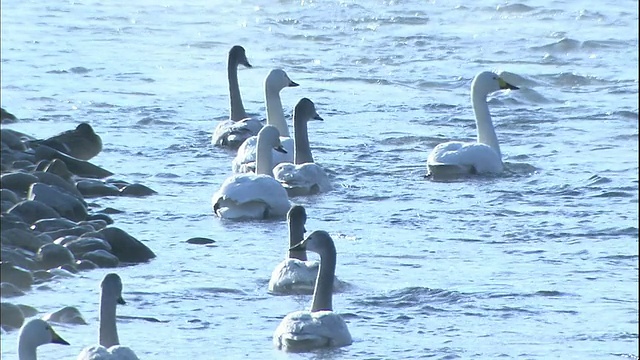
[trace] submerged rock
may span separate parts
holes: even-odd
[[[124,231],[116,227],[107,227],[97,232],[102,234],[107,242],[111,245],[113,254],[121,261],[134,263],[145,262],[155,258],[155,254],[147,246]]]

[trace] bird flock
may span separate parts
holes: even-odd
[[[293,138],[291,137],[280,97],[280,90],[298,86],[283,69],[272,69],[264,80],[266,121],[248,116],[242,101],[237,73],[239,64],[251,69],[244,47],[237,45],[229,50],[227,67],[230,109],[229,119],[220,122],[212,132],[212,145],[238,151],[231,162],[232,173],[212,196],[212,210],[217,217],[241,221],[246,220],[286,217],[289,229],[288,257],[274,268],[269,283],[269,292],[276,295],[313,294],[310,311],[294,311],[285,316],[275,330],[272,338],[274,346],[285,351],[296,352],[309,351],[317,348],[346,346],[353,342],[345,320],[333,311],[332,294],[346,285],[335,276],[337,257],[335,245],[327,231],[314,230],[304,239],[307,215],[304,207],[292,203],[290,198],[324,193],[332,190],[330,179],[323,168],[314,162],[307,126],[308,121],[324,121],[309,98],[301,98],[293,109]],[[487,103],[487,96],[495,91],[519,89],[493,72],[484,71],[476,75],[471,84],[471,102],[476,120],[477,142],[449,141],[436,146],[427,157],[426,176],[434,180],[440,180],[478,174],[498,174],[504,170],[500,148]],[[116,327],[116,304],[123,304],[121,279],[116,273],[110,273],[105,276],[101,284],[99,344],[83,348],[77,359],[138,359],[130,348],[120,345]],[[68,344],[43,319],[31,319],[20,329],[18,351],[20,360],[36,360],[36,347],[49,343]],[[320,262],[307,260],[306,250],[320,255]]]

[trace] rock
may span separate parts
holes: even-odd
[[[83,271],[86,270],[90,270],[98,268],[96,264],[91,261],[87,259],[81,259],[76,261],[76,268]]]
[[[8,201],[14,204],[18,203],[20,200],[16,194],[12,190],[2,188],[4,189],[0,189],[0,200],[4,201]]]
[[[53,274],[44,270],[37,270],[33,272],[34,284],[41,284],[44,282],[51,280],[54,276]]]
[[[74,273],[65,269],[58,267],[59,268],[53,268],[46,271],[56,277],[71,278],[75,277]]]
[[[35,316],[38,312],[36,308],[27,305],[21,304],[17,304],[17,305],[20,309],[26,318]]]
[[[65,193],[71,195],[80,201],[85,205],[83,196],[78,190],[74,184],[68,181],[67,181],[55,174],[41,171],[37,171],[32,174],[37,177],[40,183],[55,186],[61,190]]]
[[[11,166],[13,170],[20,170],[26,172],[31,172],[35,170],[35,166],[31,160],[27,159],[20,159],[12,162]]]
[[[92,232],[95,230],[91,226],[87,225],[82,226],[74,226],[73,228],[56,230],[44,233],[55,239],[66,236],[73,235],[78,237],[88,232]]]
[[[81,226],[84,225],[88,225],[90,226],[96,231],[100,230],[104,228],[108,225],[106,221],[102,219],[92,219],[94,220],[89,220],[77,223]]]
[[[62,216],[74,221],[83,221],[87,216],[87,210],[84,204],[79,200],[73,196],[63,192],[56,187],[40,183],[35,183],[31,185],[27,198],[31,200],[39,201],[48,205],[55,210]]]
[[[52,243],[43,245],[38,251],[37,255],[37,259],[41,266],[45,269],[49,269],[57,267],[61,265],[68,264],[75,264],[75,259],[72,253],[65,247],[58,244]]]
[[[95,264],[99,267],[104,268],[108,268],[117,267],[120,261],[116,256],[105,250],[99,249],[100,250],[95,250],[88,252],[83,255],[82,260],[89,260]]]
[[[53,218],[41,219],[35,222],[31,227],[31,229],[41,232],[48,232],[57,230],[62,229],[68,229],[72,228],[77,225],[77,223],[66,218]]]
[[[56,175],[70,183],[73,175],[69,170],[66,165],[62,160],[54,159],[44,168],[44,172],[56,174]]]
[[[104,178],[113,175],[113,173],[107,170],[101,168],[89,162],[72,157],[65,154],[48,146],[40,145],[35,150],[35,160],[41,160],[43,159],[48,160],[59,159],[64,162],[70,172],[81,177],[94,178]]]
[[[198,245],[210,244],[215,243],[215,241],[211,239],[200,237],[195,237],[187,240],[186,241],[187,243],[192,244],[200,244]]]
[[[50,218],[60,217],[60,214],[58,212],[48,205],[39,201],[31,200],[25,200],[18,203],[8,210],[7,213],[16,215],[23,220],[26,224],[32,224],[41,219]]]
[[[6,282],[10,283],[23,290],[29,289],[33,283],[33,277],[30,271],[7,262],[3,261],[0,264],[0,282]]]
[[[17,121],[17,117],[11,113],[7,111],[3,108],[0,108],[0,122],[7,123],[9,123]]]
[[[110,252],[112,248],[106,240],[98,238],[79,238],[65,244],[64,246],[70,250],[76,258],[84,258],[84,254],[92,251],[101,249]]]
[[[33,231],[25,230],[15,228],[13,229],[4,230],[0,233],[1,235],[3,245],[12,245],[20,248],[29,250],[33,252],[37,252],[39,248],[45,244],[50,242],[46,238],[38,237]]]
[[[53,243],[58,244],[64,246],[68,243],[76,240],[79,239],[79,236],[73,235],[67,235],[65,236],[59,237],[54,240]]]
[[[8,189],[13,191],[18,194],[26,194],[26,193],[31,185],[32,184],[38,181],[38,178],[34,175],[22,172],[13,172],[0,175],[0,187],[4,189]]]
[[[21,217],[16,214],[2,213],[0,216],[0,229],[5,230],[15,228],[17,228],[25,230],[29,230],[29,226]]]
[[[98,213],[96,214],[91,214],[87,216],[86,221],[98,220],[102,220],[106,222],[108,226],[114,223],[113,219],[107,215],[102,213]]]
[[[29,270],[34,270],[38,268],[37,263],[33,260],[32,260],[35,256],[35,252],[30,251],[18,248],[14,248],[3,245],[0,251],[0,256],[3,262],[11,263],[19,267]]]
[[[3,328],[14,329],[19,329],[23,325],[25,317],[21,310],[17,305],[11,303],[3,302],[0,305],[0,324]]]
[[[112,252],[120,261],[125,262],[136,263],[149,261],[150,259],[155,258],[155,254],[147,246],[124,231],[116,227],[108,227],[99,231],[109,243],[112,248]]]
[[[116,186],[102,182],[102,181],[91,179],[83,179],[76,182],[76,186],[78,190],[83,196],[88,197],[116,196],[120,196],[120,190]]]
[[[42,318],[44,320],[50,322],[68,324],[87,325],[87,323],[82,316],[79,310],[75,307],[69,306],[65,307],[52,313],[45,314]]]
[[[124,196],[146,196],[156,194],[157,192],[151,189],[144,185],[135,183],[137,184],[133,184],[127,185],[120,189],[120,194]]]
[[[8,298],[12,297],[21,296],[25,294],[24,292],[14,285],[10,283],[6,282],[2,282],[1,284],[0,282],[0,297],[4,298]]]

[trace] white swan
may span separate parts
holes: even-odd
[[[41,319],[32,319],[24,324],[20,329],[18,339],[18,360],[37,360],[37,347],[44,344],[53,343],[68,345],[70,344],[60,337],[47,322]]]
[[[323,347],[338,347],[348,345],[353,342],[345,321],[336,313],[332,312],[332,292],[336,263],[336,250],[333,241],[328,233],[324,231],[314,231],[304,240],[293,248],[293,250],[304,249],[315,252],[319,254],[321,263],[314,291],[311,311],[298,311],[290,313],[283,319],[273,334],[273,343],[279,349],[294,352],[307,351]]]
[[[76,360],[138,360],[138,358],[130,348],[120,345],[116,325],[116,308],[117,304],[125,304],[122,294],[122,283],[120,277],[114,273],[109,273],[103,279],[101,283],[101,294],[99,320],[99,345],[95,345],[84,348],[78,356]]]
[[[260,120],[249,117],[244,108],[239,88],[237,70],[239,65],[241,64],[248,68],[252,67],[246,56],[245,50],[242,46],[236,45],[229,50],[227,68],[229,89],[230,111],[230,118],[219,123],[214,131],[212,138],[212,144],[217,146],[228,147],[236,149],[248,138],[257,134],[263,125]]]
[[[454,177],[467,174],[494,173],[502,172],[503,166],[499,144],[492,122],[487,102],[487,94],[503,89],[517,89],[519,88],[510,84],[493,72],[480,72],[474,79],[471,85],[471,100],[476,119],[477,135],[477,142],[469,143],[454,141],[439,144],[433,149],[428,158],[427,163],[428,171],[427,175],[435,179]]]
[[[270,279],[268,288],[270,293],[282,295],[301,294],[313,294],[314,289],[318,272],[320,266],[320,262],[307,259],[306,251],[302,249],[291,249],[303,241],[307,216],[304,207],[300,205],[293,205],[287,214],[287,220],[289,228],[289,248],[287,258],[278,264],[273,271]],[[335,276],[333,290],[337,291],[346,285]]]
[[[310,100],[306,98],[302,98],[296,105],[294,109],[293,121],[294,125],[294,163],[286,162],[278,164],[274,167],[273,172],[275,179],[282,183],[289,196],[295,196],[313,194],[330,191],[331,187],[329,179],[323,168],[315,163],[310,150],[307,127],[307,122],[312,119],[317,120],[323,120],[317,113],[314,103]]]
[[[285,118],[280,95],[280,91],[286,87],[295,87],[299,85],[291,80],[283,69],[273,69],[267,76],[264,83],[265,91],[265,103],[267,114],[266,125],[272,125],[278,129],[281,139],[281,143],[287,153],[272,152],[273,164],[274,166],[281,162],[293,162],[293,139],[290,138],[288,126]],[[239,148],[236,156],[232,162],[232,172],[239,173],[253,172],[255,169],[255,162],[257,149],[257,137],[249,137]]]
[[[281,145],[277,128],[267,124],[258,134],[257,149],[256,174],[251,173],[243,174],[235,174],[225,180],[218,191],[212,197],[213,210],[216,215],[222,218],[235,219],[262,219],[270,217],[283,217],[291,207],[286,190],[272,177],[272,160],[271,153],[274,148],[278,151],[285,151]]]

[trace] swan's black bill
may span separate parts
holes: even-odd
[[[284,154],[288,153],[287,150],[282,147],[282,145],[281,145],[277,147],[274,147],[274,150],[279,151],[277,152],[286,153]]]
[[[51,342],[53,343],[65,345],[70,345],[67,341],[62,338],[51,328],[50,329],[52,337],[52,338]]]

